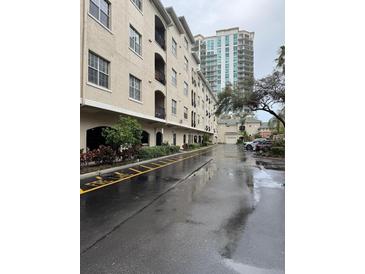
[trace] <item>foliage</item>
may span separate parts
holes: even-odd
[[[96,164],[111,164],[115,161],[116,157],[116,152],[110,147],[101,145],[99,148],[94,151],[94,156],[93,160],[94,160]]]
[[[164,145],[164,146],[144,147],[143,147],[138,151],[138,155],[139,159],[144,159],[142,160],[160,157],[179,152],[181,147],[177,146]]]
[[[243,141],[248,142],[246,141],[250,141],[250,138],[245,130],[241,132],[242,138],[243,136]]]
[[[105,139],[106,143],[110,145],[114,150],[118,150],[122,147],[123,148],[133,148],[136,150],[139,145],[140,147],[141,141],[142,127],[137,121],[137,120],[131,117],[120,117],[118,123],[112,127],[103,129],[102,135]]]
[[[283,113],[285,106],[285,48],[283,45],[282,49],[282,53],[277,59],[277,67],[282,71],[274,70],[273,73],[263,78],[254,81],[253,89],[243,91],[237,87],[227,86],[225,88],[218,96],[218,101],[216,115],[220,115],[225,113],[234,112],[242,113],[245,108],[248,108],[251,112],[261,110],[269,113],[278,119],[283,125],[285,128],[285,121]],[[274,110],[281,107],[281,111],[278,113]]]
[[[285,156],[285,147],[279,146],[281,147],[272,146],[274,147],[271,147],[270,151],[273,156]]]
[[[286,75],[285,74],[285,45],[284,45],[280,47],[279,52],[278,50],[279,55],[275,60],[277,63],[277,69],[281,70],[282,74]]]
[[[242,138],[241,138],[237,139],[236,145],[237,144],[243,144],[243,142],[244,142]]]
[[[201,147],[201,145],[197,143],[191,143],[193,144],[188,144],[188,149],[191,150],[197,149]]]
[[[207,146],[210,142],[209,135],[207,134],[203,134],[202,146]]]
[[[115,151],[110,147],[101,145],[98,149],[93,150],[85,152],[80,151],[80,163],[82,166],[90,164],[92,162],[96,162],[94,163],[98,165],[103,164],[112,164],[118,157],[118,155],[116,151]]]
[[[258,133],[257,132],[254,136],[255,139],[260,138],[261,138],[261,135]]]

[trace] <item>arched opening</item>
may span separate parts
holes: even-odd
[[[165,50],[166,49],[165,42],[165,28],[163,23],[160,18],[156,15],[155,16],[155,40],[161,47],[161,48]]]
[[[106,126],[99,126],[101,127],[97,127],[89,129],[86,132],[86,147],[90,150],[96,149],[101,145],[106,145],[105,139],[102,135],[102,132],[104,128],[109,128]]]
[[[186,144],[186,134],[184,134],[183,137],[183,144]]]
[[[165,96],[161,91],[157,90],[156,92],[155,90],[155,117],[162,119],[165,119],[166,116],[165,111]]]
[[[149,133],[145,131],[142,131],[141,137],[141,141],[142,145],[147,146],[149,145]]]
[[[176,146],[176,133],[173,133],[173,145]]]
[[[194,135],[194,143],[197,143],[197,137],[198,136]]]
[[[157,53],[155,53],[155,79],[164,85],[166,84],[165,71],[165,62],[161,55]]]
[[[200,135],[199,135],[198,139],[199,141],[197,142],[202,143],[202,139]]]
[[[156,135],[156,146],[161,146],[163,141],[163,136],[161,132],[157,132]]]

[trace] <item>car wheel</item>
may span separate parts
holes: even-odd
[[[247,145],[246,148],[248,150],[252,150],[254,148],[250,145]]]

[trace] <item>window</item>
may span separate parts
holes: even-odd
[[[200,106],[200,96],[198,96],[197,105]]]
[[[188,72],[188,61],[186,57],[184,57],[184,67],[186,72]]]
[[[188,48],[188,42],[185,36],[184,39],[184,46],[187,50]]]
[[[141,47],[142,40],[141,36],[130,24],[130,30],[129,35],[130,41],[129,45],[131,49],[135,52],[140,55],[142,55],[142,45]]]
[[[188,96],[188,85],[185,81],[184,83],[184,95],[187,96]]]
[[[172,114],[175,114],[176,116],[177,110],[177,102],[176,101],[172,99]]]
[[[90,0],[90,6],[89,11],[92,16],[96,19],[103,25],[108,28],[109,28],[110,24],[110,3],[104,0]]]
[[[97,85],[107,88],[109,88],[109,61],[108,61],[93,53],[89,51],[88,66],[88,81]]]
[[[176,41],[172,38],[172,52],[174,56],[177,56],[177,45]]]
[[[175,86],[177,86],[177,73],[173,68],[172,70],[172,84]]]
[[[142,11],[142,0],[132,0],[132,1],[138,9]]]
[[[197,120],[199,125],[200,123],[200,115],[198,113],[198,119]]]
[[[184,107],[184,119],[188,119],[188,108]]]
[[[140,80],[132,75],[130,73],[129,82],[129,97],[136,100],[141,101],[141,80]]]

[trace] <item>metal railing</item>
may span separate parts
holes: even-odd
[[[155,71],[155,79],[164,85],[166,84],[165,74],[163,72],[156,70]]]
[[[155,107],[155,116],[156,118],[165,119],[166,115],[165,112],[165,108],[161,107]]]

